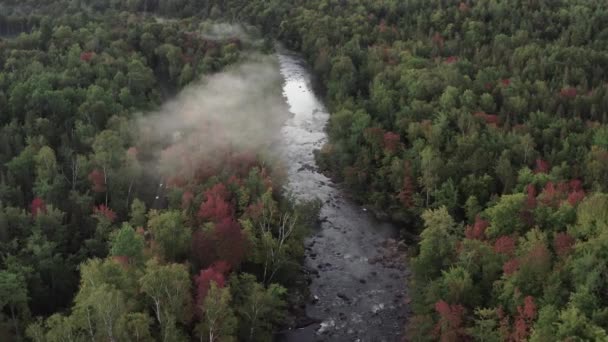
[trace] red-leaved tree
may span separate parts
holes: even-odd
[[[87,52],[82,52],[80,56],[80,60],[86,62],[90,62],[94,56],[95,54],[94,52],[90,51],[85,51]]]
[[[517,342],[522,341],[526,341],[530,333],[530,328],[537,314],[537,309],[536,305],[532,296],[527,296],[524,300],[524,306],[517,306],[518,314],[515,319],[515,325],[514,330],[512,336],[512,340]]]
[[[459,58],[456,56],[450,56],[446,58],[444,62],[446,64],[452,64],[458,62]]]
[[[363,135],[367,143],[374,147],[381,146],[382,146],[384,138],[385,131],[381,128],[377,127],[369,127],[364,130]]]
[[[194,196],[194,194],[190,191],[185,191],[182,195],[182,208],[185,209],[189,208],[191,206]]]
[[[433,35],[432,40],[432,41],[438,48],[442,49],[443,48],[445,39],[443,37],[439,32],[437,32]]]
[[[455,304],[451,305],[441,299],[435,305],[435,310],[439,316],[439,321],[435,327],[435,333],[441,342],[461,341],[466,338],[466,331],[463,325],[463,320],[465,308],[459,304]]]
[[[405,208],[411,208],[413,205],[413,196],[415,192],[415,187],[412,174],[411,165],[409,161],[406,161],[404,165],[404,174],[403,185],[402,189],[398,195],[399,199]]]
[[[230,170],[241,177],[245,177],[253,167],[257,166],[258,164],[255,153],[248,151],[243,152],[239,152],[232,155],[228,161],[229,162]]]
[[[226,187],[220,183],[214,186],[205,192],[205,201],[201,205],[198,214],[199,218],[215,222],[218,222],[226,218],[230,217],[232,213],[232,209],[227,200],[228,194]]]
[[[512,256],[515,250],[516,246],[516,242],[514,238],[510,236],[500,236],[496,241],[494,245],[494,251],[497,253]]]
[[[576,88],[570,87],[565,87],[567,88],[562,88],[560,91],[560,96],[564,97],[565,98],[573,98],[577,96],[577,92]]]
[[[567,200],[570,205],[574,206],[581,202],[585,197],[586,195],[584,191],[582,190],[576,190],[569,193],[568,196]]]
[[[390,152],[394,152],[399,148],[400,144],[400,135],[396,133],[392,132],[386,132],[383,137],[383,144],[385,149]]]
[[[199,230],[193,234],[192,243],[192,253],[195,260],[201,268],[206,267],[220,260],[225,261],[233,269],[237,268],[242,261],[245,255],[247,244],[246,238],[239,223],[231,218],[226,218],[217,223],[213,229],[205,231]]]
[[[540,158],[537,158],[535,162],[535,168],[534,173],[548,173],[550,170],[550,166],[548,162]]]
[[[117,216],[115,212],[104,204],[101,204],[93,209],[94,214],[97,215],[107,218],[110,222],[114,222],[116,220]]]
[[[566,232],[558,232],[554,237],[553,243],[555,251],[558,256],[563,256],[567,255],[571,251],[573,246],[575,243],[575,239]]]
[[[526,209],[531,210],[535,209],[537,204],[537,198],[536,200],[537,193],[536,188],[533,184],[529,184],[526,188],[527,195],[526,202]]]
[[[97,193],[101,193],[106,191],[105,177],[103,172],[97,169],[94,169],[88,176],[89,181],[92,183],[92,190]]]
[[[490,223],[486,220],[485,220],[478,216],[476,216],[474,226],[467,226],[465,229],[465,238],[472,240],[484,240],[486,237],[485,232]]]
[[[223,288],[226,282],[226,276],[230,269],[228,265],[224,261],[220,261],[216,263],[205,269],[200,271],[199,275],[195,278],[195,282],[197,287],[196,298],[196,302],[198,306],[203,304],[209,290],[212,282],[215,282],[218,287]],[[200,310],[196,310],[197,314],[200,314]]]
[[[547,182],[540,195],[541,202],[545,205],[548,206],[556,206],[559,204],[560,200],[562,194],[558,191],[553,182],[549,181],[550,182]]]
[[[46,204],[44,200],[38,197],[37,197],[32,200],[32,201],[30,205],[30,210],[33,217],[35,217],[39,214],[44,213],[47,211]]]
[[[571,191],[578,191],[582,190],[582,181],[578,179],[573,179],[569,181],[569,186]]]
[[[264,209],[264,205],[263,201],[260,200],[255,203],[251,204],[247,207],[245,211],[245,215],[253,220],[257,220],[258,219],[263,215]]]
[[[482,111],[480,112],[476,112],[472,115],[483,120],[484,120],[486,124],[490,125],[497,126],[500,120],[500,118],[495,114],[488,114]]]
[[[230,218],[225,218],[216,225],[214,233],[215,237],[218,258],[221,260],[225,260],[232,268],[236,268],[242,261],[245,255],[246,245],[246,239],[240,224],[236,221]]]
[[[508,261],[503,264],[503,270],[504,274],[508,276],[511,275],[516,272],[519,268],[520,264],[518,259],[515,258]]]

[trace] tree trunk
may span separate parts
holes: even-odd
[[[107,181],[107,175],[106,168],[104,165],[103,170],[104,176],[105,194],[105,205],[107,208],[108,204],[108,195],[109,189]]]
[[[16,315],[14,305],[10,305],[10,307],[11,315],[14,327],[17,340],[21,340],[21,336],[19,327],[19,323],[16,317]]]
[[[128,193],[126,205],[127,212],[129,211],[129,207],[130,199],[132,191],[133,184],[134,182],[134,178],[132,178],[130,182],[129,188],[128,189]]]
[[[94,342],[94,336],[93,329],[91,321],[89,308],[87,306],[86,312],[87,310],[87,321],[89,329],[89,334],[92,342],[93,340]]]

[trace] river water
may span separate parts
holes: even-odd
[[[377,221],[363,208],[346,198],[343,191],[327,177],[318,172],[313,153],[315,149],[320,149],[327,139],[325,129],[329,116],[322,102],[314,94],[309,73],[306,66],[297,56],[282,52],[278,56],[284,81],[283,92],[290,109],[291,115],[282,128],[282,141],[284,157],[288,168],[288,189],[297,199],[308,200],[318,198],[324,203],[320,213],[321,226],[306,242],[306,255],[305,266],[312,277],[310,288],[312,298],[305,308],[307,316],[320,322],[282,334],[279,340],[292,342],[303,341],[400,341],[405,324],[406,310],[406,277],[408,273],[403,258],[403,247],[394,241],[398,230],[390,224]]]

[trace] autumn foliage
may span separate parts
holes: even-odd
[[[481,218],[481,217],[477,216],[473,225],[474,226],[467,226],[465,229],[465,236],[467,239],[484,240],[486,236],[485,235],[486,230],[489,225],[488,221]]]
[[[385,134],[384,130],[378,127],[371,127],[365,129],[363,134],[365,139],[370,145],[375,146],[382,146],[384,142],[384,138]]]
[[[182,195],[182,208],[185,209],[189,208],[192,204],[192,202],[194,198],[194,194],[190,191],[185,191]]]
[[[437,47],[442,48],[443,48],[445,41],[444,37],[438,32],[437,32],[433,35],[432,40],[432,41]]]
[[[571,251],[573,246],[575,243],[575,239],[566,232],[560,232],[555,235],[553,243],[555,251],[558,256],[563,256],[567,255]]]
[[[111,222],[115,221],[117,217],[117,214],[111,209],[105,205],[101,204],[93,209],[94,214],[105,218]]]
[[[539,158],[538,160],[537,158],[535,163],[536,165],[534,172],[537,173],[548,173],[550,170],[550,166],[548,162],[544,160]]]
[[[214,225],[213,229],[196,231],[193,235],[192,242],[192,253],[194,258],[201,267],[205,267],[210,265],[219,260],[223,260],[233,269],[237,268],[244,258],[247,245],[247,241],[245,236],[239,223],[230,218],[225,218]]]
[[[400,145],[400,138],[399,134],[392,132],[386,132],[383,137],[383,145],[385,149],[391,152],[395,152],[398,148]]]
[[[513,274],[514,273],[519,269],[520,265],[520,263],[518,259],[514,258],[509,260],[503,264],[503,273],[508,276]]]
[[[106,191],[105,177],[102,171],[98,170],[99,169],[94,169],[88,176],[88,178],[92,185],[92,190],[97,193],[101,193]]]
[[[46,204],[42,198],[37,197],[32,200],[32,201],[30,205],[30,211],[33,217],[35,217],[38,215],[47,211]]]
[[[463,326],[465,309],[462,305],[456,304],[451,305],[441,299],[435,305],[435,310],[439,316],[439,320],[435,328],[435,333],[439,340],[443,342],[456,341],[462,340],[466,335],[466,331]]]
[[[85,51],[87,52],[82,52],[80,56],[80,60],[86,62],[90,62],[94,56],[95,54],[94,52],[90,51]]]
[[[533,184],[529,184],[526,188],[526,196],[527,194],[526,201],[526,209],[531,210],[535,209],[536,208],[537,202],[537,198],[536,200],[537,194],[536,188]]]
[[[530,332],[530,328],[537,315],[537,308],[533,296],[526,296],[524,300],[524,304],[516,308],[518,313],[515,319],[514,330],[512,336],[512,340],[517,342],[522,341],[526,341],[529,336]]]
[[[474,113],[474,116],[483,120],[486,124],[496,126],[499,124],[500,120],[501,119],[497,116],[499,115],[492,114],[488,114],[484,112],[478,112]]]
[[[568,202],[571,206],[575,206],[578,204],[587,196],[583,189],[579,180],[572,180],[569,182],[565,182],[555,183],[551,181],[547,182],[544,187],[538,198],[544,206],[558,207]],[[531,201],[531,194],[529,194],[529,198]]]
[[[205,269],[200,271],[199,275],[195,277],[195,283],[197,288],[196,295],[196,302],[199,306],[203,304],[209,290],[212,282],[215,282],[217,286],[221,288],[225,286],[226,282],[226,276],[230,269],[229,265],[222,261],[220,261],[215,263],[209,267]]]
[[[409,208],[413,206],[413,196],[416,191],[414,181],[411,174],[412,174],[410,162],[406,162],[404,166],[404,172],[403,185],[401,190],[398,195],[399,200],[405,208]]]
[[[232,215],[232,209],[230,204],[227,200],[228,192],[224,184],[220,183],[214,186],[205,192],[205,201],[201,205],[197,216],[202,219],[217,222],[229,217]]]
[[[567,200],[570,205],[573,206],[577,205],[579,203],[584,199],[586,195],[585,191],[581,190],[574,190],[568,194]]]
[[[559,93],[561,97],[568,98],[572,98],[576,97],[578,92],[577,92],[576,88],[570,87],[565,87],[567,88],[562,88]]]
[[[513,237],[509,236],[500,236],[496,241],[494,245],[494,250],[496,253],[503,254],[511,256],[515,252],[516,246],[516,241]]]
[[[459,58],[456,56],[450,56],[446,58],[445,61],[446,64],[452,64],[458,62]]]

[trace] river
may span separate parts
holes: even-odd
[[[408,273],[402,256],[404,247],[396,242],[397,229],[392,224],[377,221],[368,211],[346,198],[342,189],[317,170],[313,151],[321,148],[328,138],[324,130],[330,115],[313,91],[309,72],[303,61],[294,54],[281,52],[278,56],[284,81],[283,93],[292,114],[283,127],[281,136],[284,156],[288,169],[288,189],[297,199],[306,200],[318,198],[324,203],[320,213],[321,225],[306,242],[306,254],[305,267],[312,276],[310,288],[311,300],[306,307],[306,315],[321,322],[283,333],[278,340],[291,342],[308,341],[400,341],[404,329],[407,310],[406,277]]]

